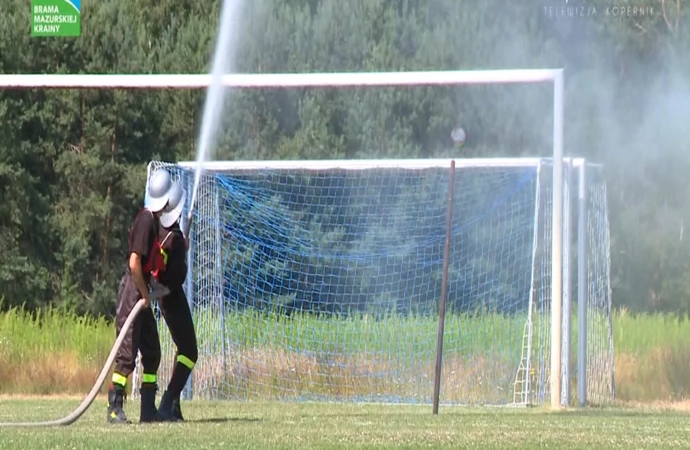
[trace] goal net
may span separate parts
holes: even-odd
[[[194,213],[189,258],[190,270],[186,289],[193,312],[201,352],[187,393],[200,398],[358,401],[425,403],[432,402],[446,239],[450,239],[440,399],[443,404],[540,404],[548,402],[551,334],[552,163],[550,159],[498,159],[456,160],[449,237],[445,231],[449,207],[450,160],[381,160],[216,162],[205,164]],[[587,197],[588,280],[587,313],[587,397],[592,402],[606,402],[613,398],[608,226],[605,187],[597,166],[589,165]],[[564,165],[564,273],[577,267],[575,246],[581,238],[570,225],[576,217],[577,184],[572,161]],[[565,306],[577,286],[564,276],[563,338],[577,347],[577,309]],[[194,163],[151,162],[149,171],[166,166],[190,191],[194,180]],[[164,360],[171,361],[174,348],[161,320]],[[569,383],[577,365],[574,356],[563,365],[563,385]],[[163,366],[162,381],[170,375]]]

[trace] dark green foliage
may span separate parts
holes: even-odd
[[[247,72],[290,72],[562,67],[566,69],[566,153],[605,164],[612,226],[613,301],[634,310],[690,311],[690,251],[685,225],[690,223],[689,183],[690,157],[690,5],[649,2],[656,14],[644,17],[611,18],[604,13],[611,2],[600,0],[587,2],[597,7],[597,17],[553,18],[544,7],[565,5],[561,0],[508,1],[316,0],[307,1],[247,0],[235,70]],[[0,92],[0,294],[4,306],[57,304],[96,314],[112,312],[117,282],[123,268],[128,226],[143,198],[146,162],[152,159],[193,160],[204,98],[203,91],[163,91],[30,90]],[[215,157],[233,159],[296,159],[476,156],[549,156],[551,152],[552,90],[548,84],[334,90],[322,89],[246,90],[230,94]],[[219,14],[219,2],[133,0],[85,2],[81,38],[30,39],[28,2],[7,0],[0,18],[0,73],[203,73],[209,71]],[[309,233],[326,247],[337,250],[356,223],[320,221]],[[247,243],[246,252],[265,255],[254,262],[276,277],[287,269],[272,252],[298,252],[302,241],[274,242],[278,250],[268,251]],[[450,129],[461,121],[469,136],[462,151],[451,146]],[[307,292],[327,274],[314,274],[312,279],[297,280]],[[360,245],[386,237],[364,234]],[[260,231],[267,241],[276,238],[268,228]],[[235,227],[257,227],[256,223],[236,223]],[[451,279],[451,291],[458,288],[458,279]]]

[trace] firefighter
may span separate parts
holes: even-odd
[[[144,307],[126,334],[123,342],[117,353],[108,396],[107,420],[111,423],[130,423],[123,409],[127,378],[134,371],[137,352],[141,352],[143,370],[142,383],[140,388],[141,396],[140,422],[151,422],[156,420],[155,396],[157,389],[157,375],[161,358],[161,350],[156,321],[150,306],[150,298],[157,289],[155,278],[166,269],[158,240],[159,217],[169,208],[169,199],[170,191],[174,184],[170,172],[160,169],[152,174],[149,180],[144,208],[139,211],[131,227],[128,242],[128,267],[120,281],[117,296],[116,335],[120,333],[122,327],[132,309],[141,298],[145,301]]]
[[[188,247],[188,241],[181,230],[179,220],[184,207],[186,194],[180,184],[174,183],[170,192],[169,202],[170,210],[161,215],[159,230],[159,237],[164,255],[167,262],[165,271],[160,278],[161,283],[169,290],[169,294],[159,299],[159,306],[177,350],[171,378],[161,400],[158,410],[158,419],[162,421],[179,421],[184,420],[180,409],[180,395],[196,363],[198,356],[197,339],[190,309],[183,287],[187,272],[187,266],[186,255]]]

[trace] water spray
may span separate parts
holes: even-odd
[[[225,89],[223,85],[223,75],[230,69],[227,62],[233,58],[237,36],[237,20],[243,0],[224,0],[222,6],[218,37],[216,43],[211,72],[211,83],[208,89],[203,112],[199,142],[197,153],[194,181],[188,215],[183,231],[185,236],[189,236],[202,170],[203,162],[211,157],[210,153],[217,130],[225,96]]]

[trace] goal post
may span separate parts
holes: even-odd
[[[561,404],[562,323],[563,255],[563,184],[564,161],[563,142],[564,80],[563,69],[518,69],[511,70],[427,71],[416,72],[334,73],[241,74],[229,74],[224,76],[223,83],[226,87],[243,88],[329,87],[402,86],[477,84],[554,83],[553,112],[553,146],[551,230],[552,242],[550,249],[551,294],[550,371],[550,405],[557,409]],[[211,82],[211,74],[9,74],[0,75],[0,89],[200,89],[207,88]]]

